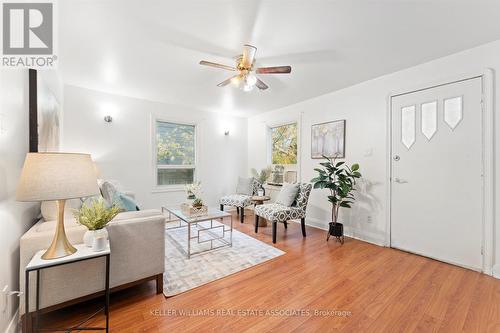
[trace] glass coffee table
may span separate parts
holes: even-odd
[[[167,225],[172,223],[175,226],[167,227],[166,230],[182,228],[187,228],[187,249],[184,250],[188,259],[193,255],[202,253],[228,246],[232,247],[232,241],[233,223],[231,214],[214,208],[209,208],[206,214],[199,216],[190,216],[186,214],[178,207],[168,207],[162,206],[162,213],[168,213]],[[196,241],[195,245],[210,244],[203,248],[199,247],[193,251],[192,241]]]

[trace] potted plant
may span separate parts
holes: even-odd
[[[346,208],[350,208],[355,199],[352,193],[355,189],[356,179],[361,177],[358,164],[354,164],[350,167],[346,165],[344,161],[337,162],[337,157],[330,158],[323,156],[327,161],[319,163],[323,167],[313,169],[318,172],[318,176],[311,180],[315,189],[319,188],[323,189],[325,188],[329,190],[328,200],[332,205],[332,220],[329,224],[329,228],[327,242],[331,234],[335,237],[343,244],[344,240],[343,231],[343,224],[338,222],[339,209],[342,207]]]
[[[121,210],[118,206],[114,205],[107,207],[103,197],[95,200],[92,200],[88,203],[84,203],[80,209],[74,211],[74,215],[76,220],[79,224],[84,225],[88,229],[84,235],[83,240],[86,246],[92,247],[95,239],[99,237],[107,237],[107,234],[104,229],[108,222],[112,220]]]
[[[252,176],[260,183],[260,187],[257,194],[260,196],[264,196],[265,194],[265,190],[263,186],[270,176],[272,170],[270,166],[268,166],[259,172],[254,168],[251,169]]]

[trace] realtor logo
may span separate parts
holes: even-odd
[[[3,24],[2,22],[3,52],[2,65],[5,67],[38,67],[53,68],[56,57],[53,55],[54,51],[54,7],[52,2],[44,2],[28,3],[20,2],[4,3],[2,7]]]

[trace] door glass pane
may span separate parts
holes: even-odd
[[[411,105],[413,106],[408,106],[401,108],[401,139],[403,143],[409,150],[415,141],[416,129],[415,130],[416,124],[415,115],[415,105]]]
[[[425,103],[421,105],[421,128],[422,132],[429,141],[433,136],[437,130],[437,101],[432,101],[434,102]]]
[[[450,98],[444,100],[444,119],[445,121],[451,129],[455,129],[462,119],[462,97],[460,96],[458,97]]]

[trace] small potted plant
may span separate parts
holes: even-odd
[[[350,167],[346,165],[343,161],[338,162],[336,157],[330,158],[323,156],[326,161],[319,164],[323,167],[313,169],[318,172],[318,176],[311,180],[315,189],[319,188],[323,189],[325,188],[329,190],[328,200],[332,205],[332,220],[329,224],[329,229],[327,239],[332,235],[343,244],[344,240],[343,229],[343,224],[338,222],[339,210],[341,207],[350,208],[355,199],[352,193],[355,189],[356,179],[361,177],[358,164],[354,164]]]
[[[188,202],[181,204],[181,210],[186,214],[190,216],[200,216],[206,214],[208,211],[208,207],[204,205],[201,197],[202,191],[201,182],[198,181],[191,184],[186,185],[186,191]]]
[[[83,240],[86,246],[92,247],[95,239],[99,237],[108,237],[104,227],[122,210],[118,206],[114,205],[107,207],[103,199],[101,198],[95,200],[91,200],[90,203],[84,203],[80,209],[74,211],[74,215],[76,220],[79,224],[83,225],[88,229],[84,235]]]
[[[260,183],[260,187],[257,194],[260,196],[264,196],[265,194],[265,190],[263,186],[269,178],[272,170],[270,166],[268,166],[259,172],[254,168],[251,169],[252,176]]]

